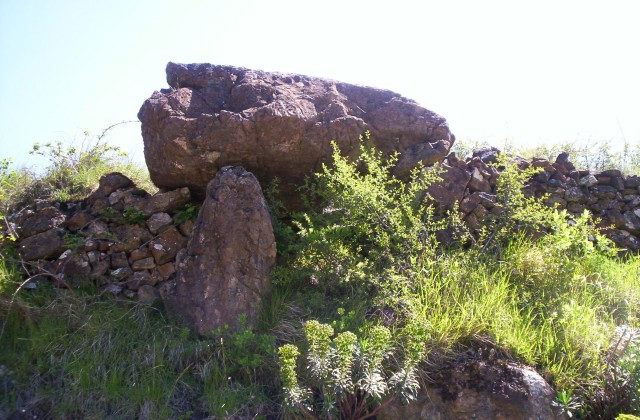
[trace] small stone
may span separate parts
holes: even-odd
[[[150,257],[135,261],[132,265],[132,270],[137,271],[153,269],[156,265],[154,261],[153,257]]]
[[[158,274],[162,277],[163,280],[167,280],[170,276],[176,272],[175,265],[175,263],[171,262],[167,263],[159,266],[157,266],[157,270]]]
[[[626,188],[635,189],[639,187],[640,187],[640,176],[631,176],[626,179],[624,183]]]
[[[77,231],[89,225],[91,221],[91,216],[86,212],[83,211],[75,213],[67,222],[66,225],[69,230],[73,232]]]
[[[128,267],[128,261],[127,256],[125,252],[116,252],[111,255],[111,267],[113,268],[117,268]]]
[[[590,174],[588,175],[583,177],[579,179],[578,184],[579,186],[592,187],[598,183],[598,181],[595,176],[594,176]]]
[[[488,180],[483,176],[481,172],[478,168],[474,168],[472,172],[470,180],[467,185],[471,192],[475,192],[476,191],[490,193],[491,191],[491,186]]]
[[[565,198],[567,202],[584,202],[586,198],[580,187],[574,187],[566,190],[565,194]]]
[[[130,277],[133,276],[133,271],[128,267],[124,267],[111,271],[111,276],[117,280],[121,281],[125,280]]]
[[[150,251],[146,245],[144,246],[139,248],[132,251],[129,258],[129,262],[132,263],[138,260],[140,260],[151,256],[151,255]]]
[[[141,286],[146,285],[154,286],[157,283],[158,279],[157,277],[151,275],[150,272],[145,270],[146,271],[139,271],[134,273],[133,278],[126,282],[126,285],[129,290],[137,291]]]
[[[92,239],[89,239],[85,240],[85,245],[84,250],[87,252],[95,251],[98,250],[99,245],[98,241]]]
[[[187,241],[185,237],[181,235],[177,229],[173,227],[152,241],[150,245],[150,249],[156,264],[161,265],[166,263],[174,259],[178,250],[185,247]]]
[[[182,234],[187,237],[190,237],[193,231],[195,224],[194,220],[189,219],[178,226],[179,229]]]
[[[160,294],[158,290],[154,287],[149,285],[141,285],[137,292],[139,302],[146,305],[151,305],[156,302],[160,298]]]
[[[111,193],[108,197],[108,201],[110,206],[114,206],[123,197],[125,193],[126,192],[120,189]]]
[[[173,222],[172,218],[169,214],[164,212],[155,213],[147,220],[146,224],[150,231],[155,235],[162,231],[166,228],[172,226]]]
[[[111,294],[116,295],[122,292],[123,288],[118,284],[114,283],[110,283],[112,284],[109,284],[108,289],[107,289]]]

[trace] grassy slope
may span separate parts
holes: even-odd
[[[212,339],[196,339],[188,330],[172,323],[160,307],[146,307],[131,301],[96,295],[94,290],[69,291],[43,287],[33,290],[20,290],[14,302],[9,303],[20,280],[7,249],[3,249],[0,267],[0,312],[5,323],[0,341],[0,387],[0,417],[28,404],[59,417],[67,416],[124,418],[140,415],[162,418],[197,418],[208,415],[241,417],[255,413],[274,414],[281,410],[282,394],[279,383],[275,346],[292,341],[304,348],[301,319],[315,319],[332,324],[336,331],[360,331],[374,320],[371,303],[362,290],[339,281],[336,287],[312,284],[297,260],[302,245],[284,225],[280,225],[278,236],[291,246],[279,250],[286,254],[275,273],[275,288],[258,331],[243,330],[238,333],[218,331]],[[640,403],[620,378],[626,372],[629,382],[640,377],[639,361],[617,356],[610,350],[619,344],[620,328],[640,328],[640,260],[636,257],[616,258],[567,246],[557,236],[535,242],[515,236],[494,253],[454,248],[429,251],[394,273],[411,279],[401,299],[391,305],[427,325],[424,339],[426,364],[423,369],[473,348],[492,347],[505,356],[536,366],[560,391],[559,399],[575,412],[571,402],[589,409],[611,414],[621,395],[628,398],[626,409],[638,414]],[[113,166],[113,162],[100,160],[104,163],[86,185]],[[299,380],[313,383],[300,365]],[[329,269],[326,281],[331,282],[335,271]],[[400,330],[397,335],[398,345],[402,339]],[[618,381],[611,379],[615,371]]]

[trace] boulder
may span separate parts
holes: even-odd
[[[100,179],[98,188],[94,191],[91,194],[87,199],[90,204],[94,204],[98,200],[102,198],[106,198],[115,191],[121,189],[133,187],[134,185],[133,181],[121,173],[114,172],[103,175]]]
[[[192,327],[199,335],[205,335],[226,324],[237,328],[240,315],[245,314],[250,326],[256,321],[262,300],[270,289],[268,275],[270,270],[275,263],[276,247],[270,216],[258,181],[252,174],[240,167],[223,167],[208,185],[206,198],[200,210],[193,233],[187,247],[187,256],[179,261],[175,287],[163,295],[167,308]]]
[[[442,420],[475,419],[528,419],[532,420],[562,418],[553,411],[555,393],[549,384],[533,369],[508,362],[473,360],[445,369],[436,376],[435,382],[426,386],[415,401],[405,405],[395,401],[381,410],[377,415],[378,420],[405,419],[437,419]]]
[[[182,236],[177,228],[171,227],[170,229],[164,232],[150,242],[149,247],[154,260],[155,260],[156,264],[161,265],[175,259],[177,252],[186,246],[187,240],[184,236]]]
[[[51,229],[41,233],[28,237],[20,242],[20,252],[23,258],[27,261],[43,259],[54,259],[61,255],[67,248],[64,239],[64,230],[59,228],[57,229]]]
[[[303,182],[305,176],[321,169],[321,164],[330,161],[332,150],[330,143],[334,139],[344,154],[354,156],[358,150],[358,137],[368,130],[372,133],[371,142],[385,153],[408,151],[399,159],[399,171],[403,173],[419,162],[427,165],[443,160],[455,140],[444,118],[391,91],[359,86],[302,75],[274,73],[220,65],[169,63],[166,68],[167,80],[171,88],[156,92],[144,102],[138,114],[142,127],[146,161],[152,181],[160,188],[171,189],[187,186],[199,198],[203,197],[207,184],[222,167],[228,165],[242,165],[264,183],[278,176],[283,197],[295,199],[295,186]]]
[[[470,173],[460,168],[444,164],[441,166],[442,172],[439,173],[441,180],[429,186],[428,192],[428,196],[438,208],[450,210],[454,208],[455,203],[459,203],[462,199],[471,177]]]
[[[52,206],[48,206],[43,209],[32,214],[20,225],[18,232],[20,236],[26,238],[60,226],[66,219],[65,215],[61,213],[58,209]]]

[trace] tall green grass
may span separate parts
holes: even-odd
[[[418,371],[426,373],[470,352],[486,352],[533,366],[558,390],[558,403],[575,416],[613,416],[620,412],[640,414],[640,343],[640,258],[630,255],[619,258],[585,215],[567,224],[567,215],[532,202],[517,193],[525,177],[515,172],[504,178],[503,193],[498,195],[510,220],[488,218],[478,238],[465,231],[455,212],[440,217],[421,197],[426,184],[437,181],[437,172],[414,172],[412,186],[392,177],[393,164],[373,149],[365,149],[359,162],[349,162],[334,154],[335,165],[327,166],[316,182],[309,184],[310,198],[318,207],[296,215],[277,213],[278,265],[272,273],[273,291],[263,307],[258,329],[217,330],[211,339],[199,338],[167,317],[161,304],[147,306],[91,290],[60,290],[42,281],[34,288],[21,287],[23,279],[8,242],[0,252],[0,314],[4,327],[0,342],[0,418],[19,408],[39,410],[54,418],[178,418],[279,416],[286,412],[284,383],[313,398],[304,401],[305,413],[373,412],[395,392],[406,398],[413,392]],[[51,172],[28,180],[48,185],[50,198],[81,198],[104,172],[116,169],[119,158],[107,149],[93,149],[101,158],[100,169],[86,168],[86,177],[64,162],[83,161],[82,152],[52,145],[39,149],[53,153]],[[306,365],[324,366],[316,353],[311,354],[306,321],[317,320],[336,335],[323,338],[334,358],[326,363],[340,373],[333,380],[330,371],[314,377]],[[388,330],[383,357],[364,356],[374,341],[371,336]],[[5,185],[25,186],[7,165],[1,178]],[[444,228],[455,233],[453,243],[443,247],[434,236]],[[335,391],[323,392],[323,380],[342,386]],[[286,366],[278,366],[277,347],[288,344],[281,359]],[[368,390],[385,390],[385,395],[361,392],[356,387],[366,385]],[[7,209],[19,198],[3,192]],[[358,376],[348,377],[348,364],[359,367]],[[543,233],[535,240],[521,233],[533,230]],[[340,401],[341,407],[329,407],[322,398]],[[283,370],[289,375],[282,382],[278,377]],[[402,372],[407,383],[398,386]],[[58,154],[75,157],[57,159]]]

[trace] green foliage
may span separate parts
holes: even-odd
[[[268,204],[275,238],[276,242],[278,259],[282,261],[292,256],[296,250],[296,234],[290,224],[286,221],[289,217],[282,201],[279,197],[279,180],[277,177],[272,179],[264,190],[265,199]]]
[[[198,213],[199,209],[196,205],[192,204],[188,204],[182,209],[177,211],[174,219],[173,224],[177,226],[189,220],[193,220],[197,218]]]
[[[0,159],[0,222],[4,216],[10,214],[13,209],[17,208],[23,201],[24,190],[25,186],[34,184],[35,175],[23,168],[19,169],[13,168],[11,159]]]
[[[146,219],[144,212],[133,207],[126,207],[123,211],[123,221],[128,224],[143,225]]]
[[[257,369],[266,364],[266,360],[275,355],[274,344],[274,339],[270,334],[258,333],[247,325],[246,316],[242,315],[239,320],[240,324],[240,328],[235,331],[231,330],[228,326],[218,329],[215,333],[216,340],[220,342],[221,357],[221,361],[227,372],[236,376],[240,375],[249,381],[253,381],[256,379]]]
[[[331,293],[355,296],[373,296],[372,305],[390,305],[398,308],[403,305],[402,299],[413,286],[411,279],[414,273],[411,263],[434,258],[438,244],[434,233],[455,223],[456,215],[452,214],[449,218],[437,220],[434,216],[434,211],[425,200],[425,191],[428,186],[439,179],[437,171],[422,171],[419,167],[413,170],[407,183],[393,176],[393,168],[399,156],[393,155],[384,161],[382,154],[373,148],[362,145],[360,155],[353,162],[342,156],[334,143],[333,166],[324,166],[315,181],[307,185],[312,201],[318,201],[322,211],[305,213],[294,221],[301,237],[295,267],[311,274],[313,282],[317,282]]]
[[[279,348],[280,371],[287,407],[294,412],[316,415],[323,418],[344,418],[355,419],[374,415],[381,407],[390,402],[394,394],[409,399],[413,398],[418,388],[415,372],[416,365],[422,357],[416,357],[418,352],[422,356],[424,351],[423,335],[411,336],[416,332],[414,326],[406,328],[401,334],[412,343],[408,347],[421,348],[417,353],[410,350],[405,353],[404,360],[396,372],[391,372],[393,349],[393,338],[388,328],[378,325],[364,328],[359,336],[349,331],[341,332],[334,337],[334,330],[330,325],[311,320],[304,324],[307,352],[307,370],[310,376],[303,376],[307,382],[303,387],[299,383],[296,362],[300,353],[297,346],[289,343]],[[312,393],[320,397],[319,401],[311,401]]]
[[[109,413],[119,418],[136,418],[145,414],[160,418],[176,418],[190,411],[197,417],[206,417],[206,413],[216,417],[246,416],[265,411],[271,403],[265,394],[266,375],[260,374],[273,354],[273,343],[262,335],[243,330],[234,335],[205,340],[196,338],[188,329],[169,323],[159,309],[121,300],[96,298],[95,296],[48,288],[42,284],[32,290],[22,290],[23,299],[6,312],[7,306],[0,304],[2,319],[7,319],[6,328],[0,342],[0,384],[6,392],[0,393],[0,412],[7,414],[30,401],[47,408],[47,416],[53,418],[102,418]],[[2,288],[2,296],[14,289]],[[0,276],[3,285],[7,279]]]
[[[628,175],[640,174],[640,143],[636,142],[635,144],[625,141],[620,145],[609,140],[597,140],[590,139],[583,141],[564,141],[551,144],[541,144],[531,147],[516,146],[513,141],[506,140],[498,147],[506,153],[519,155],[528,158],[539,157],[554,162],[558,155],[563,152],[568,153],[573,164],[579,169],[595,171],[601,171],[609,169],[618,169]],[[468,140],[457,140],[452,150],[462,157],[471,156],[472,152],[482,147],[488,146],[487,142]]]
[[[26,168],[13,169],[9,159],[1,159],[0,164],[0,215],[10,213],[36,198],[42,198],[65,201],[84,198],[98,183],[100,177],[109,172],[121,172],[129,177],[141,187],[151,192],[156,190],[150,181],[146,169],[132,162],[122,150],[106,143],[105,139],[109,131],[122,123],[118,123],[107,128],[99,135],[94,137],[86,131],[80,147],[60,141],[34,144],[30,153],[45,158],[49,163],[42,174]]]
[[[85,245],[85,237],[79,234],[70,233],[66,233],[64,237],[64,243],[66,248],[69,249],[75,249]]]
[[[0,319],[5,320],[0,338],[0,387],[8,392],[0,393],[0,416],[29,401],[50,403],[50,417],[176,418],[282,416],[281,403],[292,416],[346,418],[373,415],[392,398],[410,400],[419,391],[419,377],[441,367],[440,362],[488,346],[510,359],[534,366],[555,386],[557,402],[568,415],[613,418],[619,411],[638,415],[639,351],[637,339],[619,332],[623,327],[635,334],[640,326],[640,259],[636,256],[617,257],[611,243],[599,233],[589,213],[576,217],[543,205],[523,190],[534,170],[521,171],[506,159],[497,163],[505,169],[497,187],[497,211],[487,216],[476,243],[465,238],[449,247],[438,244],[434,234],[443,228],[457,233],[464,229],[455,212],[439,217],[424,199],[426,187],[438,180],[438,169],[416,168],[407,183],[392,176],[397,156],[386,157],[363,144],[360,156],[349,161],[334,147],[334,162],[307,185],[310,201],[320,205],[319,210],[291,216],[277,200],[277,182],[267,189],[278,245],[278,264],[272,273],[273,291],[265,303],[259,329],[248,328],[245,320],[237,331],[221,327],[210,340],[196,337],[188,330],[165,320],[162,310],[80,290],[59,290],[43,279],[26,288],[6,246],[0,256]],[[0,163],[0,198],[3,214],[15,205],[28,174],[12,169],[9,162]],[[133,209],[120,212],[106,208],[101,217],[109,221],[140,223],[141,215]],[[65,154],[80,156],[81,152],[54,145],[39,149],[56,159]],[[196,216],[198,207],[188,206],[174,218],[178,224]],[[74,181],[56,186],[71,196],[79,184]],[[81,236],[67,235],[67,246],[80,245]]]

